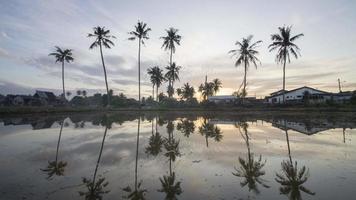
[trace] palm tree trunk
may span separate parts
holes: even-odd
[[[107,76],[106,69],[103,56],[102,48],[102,44],[101,43],[99,44],[100,50],[102,63],[104,72],[105,81],[107,93],[107,107],[111,106],[110,105],[110,98],[108,84],[107,80]]]
[[[96,166],[94,173],[93,180],[93,185],[95,185],[95,181],[98,168],[100,162],[103,149],[104,145],[104,143],[106,136],[108,127],[106,126],[105,125],[105,129],[103,138],[100,150],[99,155]]]
[[[66,99],[65,95],[66,95],[65,91],[64,76],[64,61],[62,61],[62,79],[63,93],[63,99]]]
[[[156,87],[156,101],[158,102],[159,101],[158,96],[158,84]]]
[[[285,74],[286,60],[286,54],[284,57],[283,73],[283,104],[285,104]]]
[[[287,143],[288,153],[289,159],[291,164],[292,164],[291,151],[290,151],[289,136],[287,131],[286,122],[287,121],[284,121],[284,125],[286,136]]]
[[[138,83],[139,87],[139,98],[138,96],[139,100],[139,107],[141,110],[141,93],[140,84],[141,86],[140,81],[140,62],[141,46],[141,38],[139,39],[139,43],[138,58],[138,81],[139,85]]]
[[[58,155],[60,142],[62,133],[63,125],[64,125],[64,121],[63,119],[61,126],[59,134],[58,143],[57,142],[56,156],[55,161],[57,164],[58,159]]]
[[[173,49],[171,49],[170,56],[170,66],[172,66],[172,61]],[[169,79],[169,89],[171,87],[172,83],[171,79],[170,81]],[[169,92],[169,97],[171,97],[171,95]]]
[[[246,93],[247,95],[246,90],[246,81],[247,67],[247,63],[245,59],[245,63],[243,64],[245,64],[244,69],[244,82],[243,93],[242,98],[243,96],[242,101],[242,103],[244,103],[245,97]]]
[[[138,166],[138,158],[139,142],[140,126],[140,117],[139,115],[138,121],[138,125],[137,138],[136,153],[135,172],[135,191],[137,191],[137,182]]]
[[[153,83],[152,92],[152,98],[154,101],[154,87],[155,85]]]

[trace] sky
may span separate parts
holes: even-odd
[[[243,79],[243,67],[234,67],[235,60],[228,54],[229,50],[235,49],[235,42],[253,34],[253,41],[261,40],[264,42],[257,48],[261,62],[257,68],[250,66],[247,73],[248,95],[260,98],[282,88],[282,66],[275,63],[275,52],[268,52],[268,46],[271,42],[270,35],[278,32],[278,27],[285,25],[292,25],[292,35],[302,33],[306,35],[295,42],[301,48],[301,57],[288,63],[286,69],[286,90],[307,85],[322,90],[338,92],[337,78],[341,79],[342,90],[356,90],[356,22],[356,0],[314,0],[286,1],[272,0],[268,1],[212,0],[182,0],[178,1],[164,0],[137,1],[107,0],[33,0],[29,1],[17,0],[0,0],[0,94],[33,94],[36,89],[49,90],[61,94],[61,65],[47,55],[54,50],[54,46],[73,49],[75,61],[65,66],[65,81],[67,90],[73,91],[86,89],[89,94],[106,91],[99,49],[88,50],[93,40],[86,35],[96,26],[105,26],[117,38],[113,40],[116,45],[111,49],[104,49],[104,56],[108,72],[109,87],[117,94],[122,92],[130,97],[137,98],[138,94],[137,61],[138,41],[128,41],[128,32],[132,31],[138,20],[145,22],[152,30],[149,34],[149,38],[142,50],[142,89],[143,97],[152,94],[152,87],[146,72],[149,67],[157,66],[166,67],[169,61],[169,53],[161,48],[162,42],[160,37],[165,35],[165,30],[171,27],[179,29],[178,33],[182,36],[181,45],[177,47],[172,59],[182,67],[179,82],[175,83],[175,87],[180,87],[187,81],[197,89],[207,75],[209,81],[217,77],[222,81],[223,87],[218,94],[227,96],[238,89]],[[166,91],[167,83],[159,90]]]

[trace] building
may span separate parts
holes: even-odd
[[[67,102],[66,101],[62,99],[64,98],[58,97],[52,92],[45,91],[41,91],[37,90],[33,97],[41,101],[41,105],[63,105]]]
[[[207,100],[210,102],[212,102],[218,104],[227,104],[236,102],[238,99],[238,97],[233,95],[220,95],[218,96],[209,96]]]
[[[309,87],[306,86],[298,88],[289,91],[285,90],[281,90],[270,94],[270,96],[266,97],[266,102],[272,104],[276,104],[283,103],[283,94],[285,95],[285,99],[286,103],[300,103],[305,101],[306,100],[315,102],[313,103],[321,102],[325,102],[326,100],[331,98],[332,94],[332,93],[327,92],[316,89]]]

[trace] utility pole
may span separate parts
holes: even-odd
[[[341,87],[341,83],[339,77],[338,79],[339,93],[341,93],[342,92]]]

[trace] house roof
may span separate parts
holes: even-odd
[[[55,99],[56,97],[53,92],[43,91],[41,91],[37,90],[35,94],[36,96],[36,94],[41,98],[51,99]]]
[[[325,91],[324,91],[313,88],[307,86],[303,86],[303,87],[296,88],[292,90],[288,91],[287,90],[284,92],[278,93],[279,91],[273,93],[272,92],[270,97],[269,95],[268,99],[269,98],[277,96],[284,94],[286,94],[302,89],[307,88],[305,89],[310,89],[321,93],[328,94],[330,93]],[[272,94],[276,94],[274,95],[273,96]],[[282,91],[281,89],[280,91]]]
[[[221,95],[217,96],[210,96],[209,95],[208,100],[226,100],[237,99],[237,97],[233,95]]]

